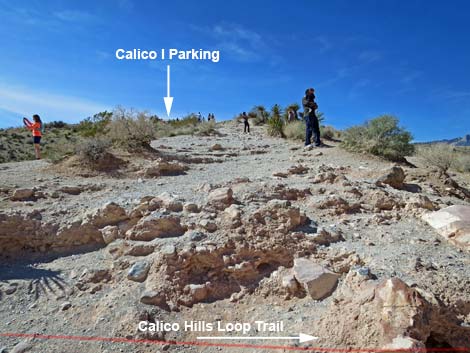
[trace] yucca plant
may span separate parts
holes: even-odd
[[[282,117],[282,108],[277,104],[276,104],[272,107],[271,111],[271,115],[267,122],[268,124],[268,134],[271,136],[277,136],[284,137],[283,129],[284,125],[284,120]]]

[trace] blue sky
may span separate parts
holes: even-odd
[[[275,103],[285,105],[300,101],[306,87],[315,86],[319,109],[326,115],[327,123],[342,129],[388,112],[399,117],[402,125],[410,130],[418,141],[462,136],[470,131],[470,2],[463,0],[442,1],[416,0],[385,1],[371,0],[225,1],[216,0],[184,1],[103,0],[97,1],[10,1],[0,0],[0,127],[18,125],[21,116],[39,113],[45,121],[60,120],[76,122],[96,112],[119,105],[148,110],[161,116],[166,116],[162,97],[166,94],[166,61],[119,61],[114,58],[115,49],[154,49],[167,48],[220,50],[220,63],[198,61],[171,62],[171,93],[174,98],[172,116],[201,111],[205,115],[212,111],[220,119],[227,119],[258,104],[270,107]]]

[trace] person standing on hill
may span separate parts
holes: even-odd
[[[295,114],[294,110],[290,109],[288,111],[288,122],[291,122],[296,120]]]
[[[314,142],[316,147],[320,147],[322,144],[320,138],[320,134],[319,123],[318,118],[316,114],[316,109],[318,109],[318,106],[315,101],[314,88],[310,88],[305,91],[305,95],[302,100],[302,104],[304,108],[304,119],[306,123],[306,135],[305,146],[310,148],[311,144],[312,132],[314,136]]]
[[[249,117],[247,116],[246,112],[244,112],[242,113],[242,117],[244,124],[244,133],[250,133],[250,129],[249,120],[248,122]]]
[[[33,122],[29,121],[27,118],[23,118],[23,121],[26,127],[27,128],[32,131],[33,141],[35,151],[35,155],[37,160],[41,159],[41,153],[40,146],[42,135],[42,122],[39,116],[40,115],[35,114],[34,116],[33,114]]]

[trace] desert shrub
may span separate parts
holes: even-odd
[[[445,172],[451,169],[462,172],[470,172],[470,153],[465,149],[460,149],[448,144],[431,144],[427,145],[418,146],[416,150],[416,156],[426,163],[426,165],[436,167]]]
[[[68,127],[68,124],[62,121],[51,121],[53,122],[45,123],[44,125],[45,129],[53,129],[51,128],[62,129]]]
[[[304,140],[305,138],[305,134],[306,130],[305,123],[302,121],[298,120],[298,121],[289,122],[284,125],[283,130],[284,136],[289,139],[298,140]]]
[[[398,119],[392,116],[384,115],[371,120],[360,126],[354,126],[346,130],[342,134],[342,147],[353,152],[367,153],[378,156],[394,161],[403,161],[404,157],[412,154],[414,150],[414,146],[410,143],[412,139],[412,135],[404,129],[398,126]]]
[[[208,122],[200,123],[197,127],[196,135],[206,136],[210,135],[214,133],[215,133],[215,122],[211,121]]]
[[[132,151],[137,151],[150,148],[150,142],[157,137],[156,128],[156,124],[146,112],[139,112],[132,109],[128,110],[124,108],[118,107],[112,112],[112,118],[107,127],[107,136],[111,141],[117,145]]]
[[[94,164],[98,162],[103,159],[109,152],[111,146],[111,142],[109,140],[101,138],[87,138],[89,139],[84,139],[77,143],[75,153],[83,160],[90,163]]]
[[[333,127],[328,125],[326,126],[322,126],[320,127],[321,137],[329,140],[333,140],[338,138],[341,137],[341,132]]]
[[[416,156],[422,160],[428,165],[436,167],[445,172],[455,163],[456,157],[456,153],[453,146],[446,144],[432,144],[430,145],[419,146],[416,150]]]
[[[453,166],[454,169],[460,172],[466,173],[470,173],[470,153],[468,152],[466,153],[460,153],[459,157],[458,157]]]
[[[100,135],[104,135],[108,126],[111,121],[112,117],[112,113],[105,111],[94,115],[93,117],[89,117],[79,123],[77,129],[79,134],[85,137],[94,137]]]
[[[177,120],[171,120],[166,123],[170,124],[173,127],[181,127],[194,126],[198,124],[198,118],[196,114],[192,113]]]

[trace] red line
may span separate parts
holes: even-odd
[[[187,342],[181,341],[163,341],[144,339],[131,339],[115,337],[101,337],[58,335],[35,334],[21,333],[0,333],[0,337],[14,337],[40,339],[63,340],[87,342],[107,342],[118,343],[141,344],[166,345],[193,346],[215,347],[236,348],[245,348],[266,349],[279,350],[304,351],[331,352],[415,352],[470,352],[470,347],[442,348],[398,349],[348,349],[334,348],[312,347],[279,346],[273,345],[261,345],[230,343],[215,343],[191,341]]]

